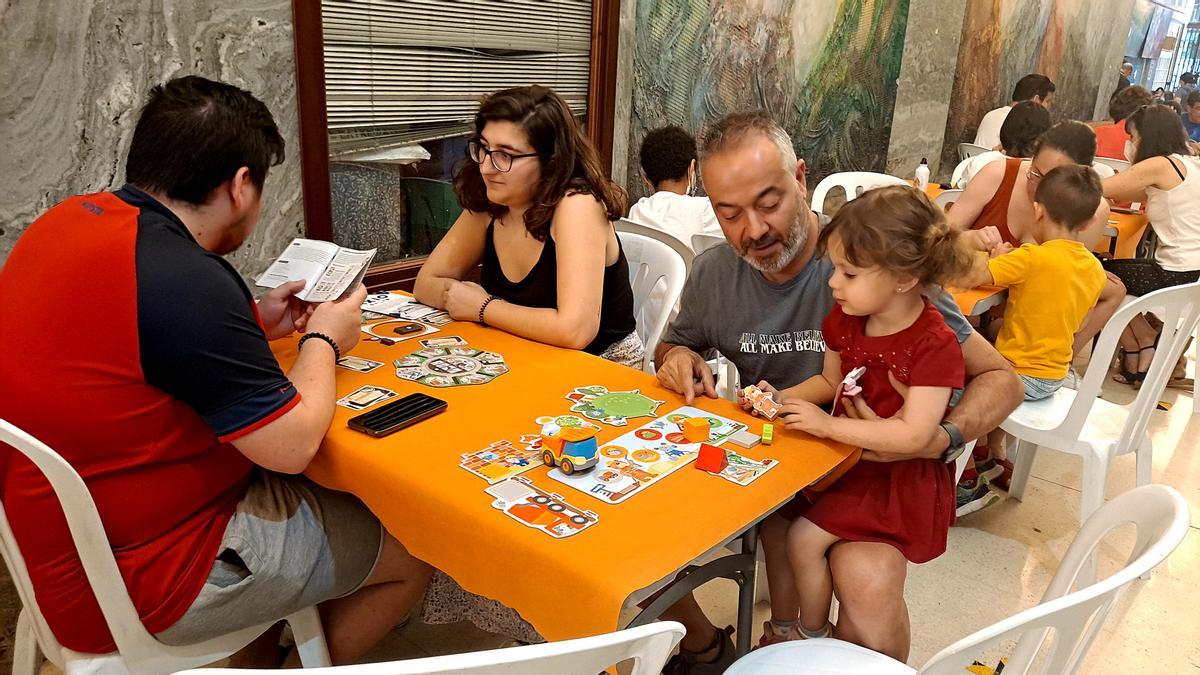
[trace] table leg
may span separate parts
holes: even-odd
[[[690,566],[681,571],[678,577],[658,594],[626,627],[631,628],[657,621],[666,610],[695,589],[716,578],[733,579],[739,586],[736,650],[739,657],[748,653],[753,629],[754,592],[755,588],[758,528],[756,523],[741,534],[742,552],[722,557],[699,566]]]

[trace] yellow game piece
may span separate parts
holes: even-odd
[[[761,437],[763,445],[771,445],[773,440],[773,425],[768,423],[763,424]]]
[[[694,417],[684,420],[680,425],[682,434],[689,443],[700,443],[708,441],[710,437],[710,424],[707,419]]]

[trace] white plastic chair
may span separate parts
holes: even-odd
[[[700,233],[692,235],[691,240],[692,248],[697,256],[709,249],[727,242],[724,236],[715,235]]]
[[[976,657],[1008,640],[1019,639],[1004,669],[1005,675],[1026,675],[1041,652],[1048,652],[1038,672],[1056,675],[1075,673],[1124,588],[1165,560],[1186,537],[1190,519],[1186,500],[1174,489],[1160,484],[1136,488],[1112,500],[1089,518],[1077,534],[1039,604],[974,633],[946,647],[917,670],[891,658],[859,646],[833,639],[806,640],[782,643],[754,651],[728,668],[727,675],[776,675],[856,673],[887,675],[962,675]],[[1127,523],[1134,523],[1138,538],[1123,568],[1104,580],[1088,585],[1080,583],[1081,571],[1110,531]],[[1053,643],[1046,649],[1046,638],[1054,629]]]
[[[846,201],[850,201],[861,195],[864,191],[878,187],[897,185],[910,185],[909,181],[886,174],[870,172],[839,172],[830,175],[819,182],[811,197],[811,209],[819,214],[825,214],[824,203],[829,191],[835,187],[844,188]]]
[[[1094,159],[1094,164],[1101,164],[1110,167],[1114,172],[1119,173],[1126,171],[1130,168],[1130,163],[1125,160],[1116,159],[1096,156]]]
[[[670,246],[655,238],[624,231],[620,236],[623,249],[628,260],[630,279],[634,297],[634,312],[638,333],[645,347],[645,355],[642,366],[644,372],[653,373],[654,350],[664,331],[668,320],[679,299],[685,279],[686,271],[683,259]]]
[[[994,149],[971,143],[960,143],[958,146],[958,153],[960,162],[968,158],[987,152],[991,151]]]
[[[613,224],[618,233],[628,233],[637,234],[658,240],[672,248],[683,260],[686,274],[690,275],[691,266],[695,255],[690,242],[686,242],[663,230],[625,218],[621,218]]]
[[[630,675],[657,675],[686,630],[680,623],[668,621],[653,623],[612,633],[572,640],[469,653],[408,660],[324,668],[305,671],[314,675],[429,675],[447,673],[466,675],[512,675],[530,673],[573,675],[593,675],[627,659],[636,659]],[[198,669],[183,672],[178,675],[277,675],[277,670]]]
[[[963,192],[961,189],[952,189],[941,192],[934,200],[934,204],[936,205],[944,211],[960,197]]]
[[[1108,467],[1114,457],[1136,451],[1136,484],[1142,486],[1151,483],[1152,443],[1146,429],[1172,370],[1200,318],[1200,282],[1155,291],[1118,309],[1101,333],[1087,370],[1076,390],[1062,388],[1043,401],[1023,402],[1000,427],[1018,440],[1017,455],[1008,495],[1019,500],[1023,497],[1037,447],[1047,447],[1082,456],[1083,462],[1081,521],[1085,520],[1103,504]],[[1119,405],[1098,398],[1121,332],[1134,316],[1152,309],[1159,311],[1164,324],[1153,363],[1133,403],[1127,406]]]
[[[0,504],[0,548],[23,606],[18,617],[12,673],[23,675],[32,675],[39,670],[38,647],[51,662],[67,673],[170,673],[219,661],[244,647],[272,626],[275,621],[252,627],[194,645],[173,646],[160,643],[143,627],[125,586],[94,502],[83,480],[61,456],[33,437],[5,420],[0,419],[0,443],[8,444],[29,458],[46,477],[60,502],[84,570],[119,651],[107,654],[80,653],[61,646],[51,631],[37,604],[31,580],[4,510]],[[329,666],[330,661],[320,618],[314,606],[283,618],[289,623],[295,636],[301,661],[307,667]]]

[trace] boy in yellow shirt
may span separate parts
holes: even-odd
[[[1054,169],[1041,178],[1034,199],[1034,222],[1028,233],[1035,243],[1026,243],[1015,249],[1005,243],[990,252],[992,257],[980,254],[970,274],[963,282],[964,287],[992,284],[1008,288],[1007,306],[995,342],[996,348],[1013,366],[1025,386],[1025,401],[1035,401],[1049,397],[1063,385],[1073,359],[1072,346],[1074,336],[1097,301],[1107,279],[1099,260],[1078,240],[1079,230],[1090,221],[1102,198],[1101,182],[1089,166],[1068,165]],[[1002,459],[1002,433],[989,434],[989,446]]]

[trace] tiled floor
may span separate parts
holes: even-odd
[[[915,668],[945,646],[975,630],[1035,604],[1048,583],[1078,526],[1081,464],[1077,457],[1043,450],[1038,454],[1024,502],[1009,500],[965,518],[951,532],[948,552],[931,563],[910,568],[907,597],[912,619],[913,644],[910,662]],[[1200,672],[1200,531],[1193,525],[1185,542],[1148,582],[1135,582],[1110,616],[1080,671],[1095,675]],[[1153,481],[1174,486],[1185,495],[1194,514],[1200,514],[1200,417],[1192,418],[1191,394],[1168,389],[1163,399],[1176,405],[1168,412],[1156,412],[1150,430],[1155,444]],[[434,626],[415,624],[398,629],[366,660],[402,659],[498,647],[505,638],[481,632],[469,624]],[[735,622],[737,588],[730,582],[715,582],[699,590],[699,600],[719,626]],[[1134,486],[1133,455],[1117,458],[1111,469],[1107,492],[1112,495]],[[1101,574],[1111,571],[1132,540],[1126,531],[1102,551]],[[1131,399],[1131,389],[1109,382],[1104,397],[1121,402]],[[757,625],[767,618],[767,607],[756,607]]]

